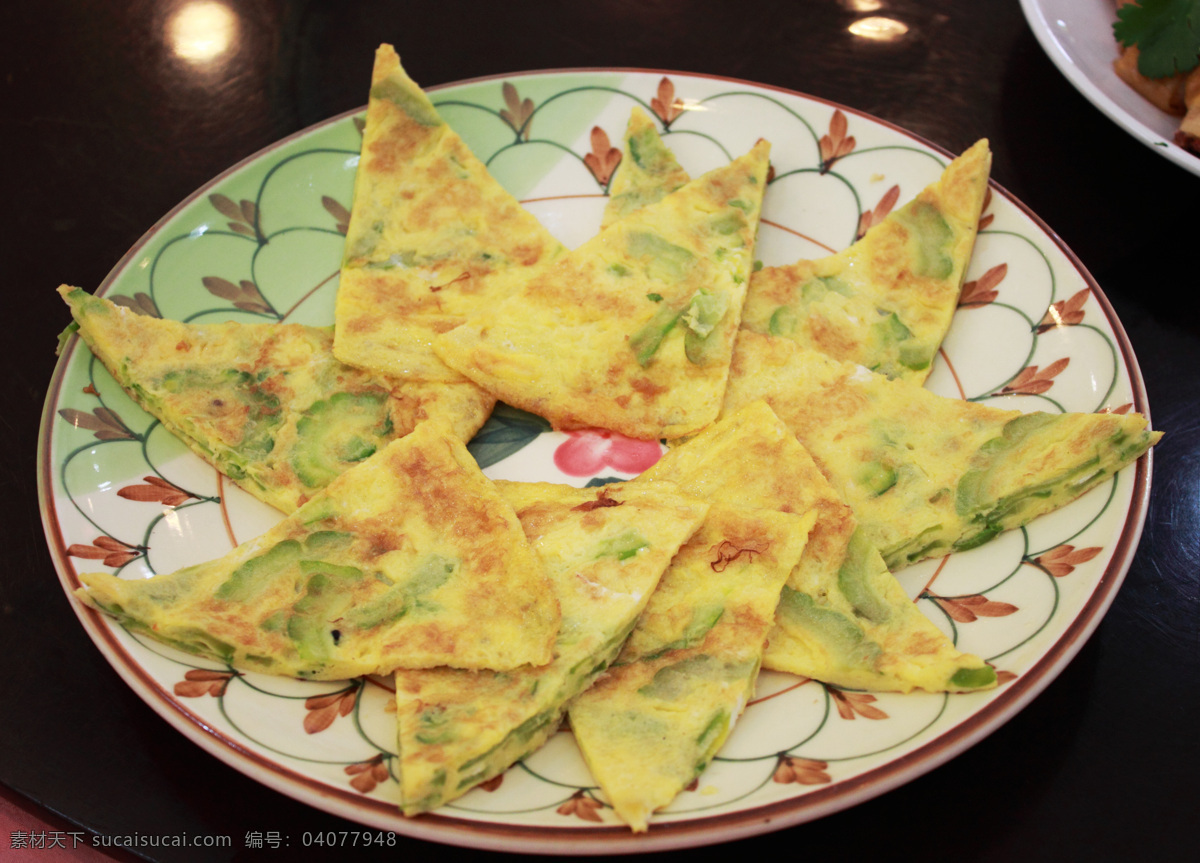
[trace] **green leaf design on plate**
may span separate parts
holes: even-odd
[[[592,477],[584,486],[589,488],[593,487],[597,487],[609,484],[627,481],[620,477],[612,476],[607,477]]]
[[[503,403],[497,403],[492,415],[468,445],[468,450],[481,469],[497,463],[526,446],[542,433],[550,431],[551,427],[547,421],[533,414],[512,407]]]

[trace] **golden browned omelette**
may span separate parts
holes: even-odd
[[[1159,437],[1140,414],[1024,413],[940,396],[907,381],[892,380],[851,363],[840,362],[786,339],[741,331],[724,408],[726,414],[764,398],[810,452],[843,501],[851,507],[867,540],[880,550],[892,570],[930,556],[972,548],[1075,499],[1142,455]]]
[[[792,513],[817,512],[817,520],[800,559],[783,588],[763,662],[765,668],[792,673],[842,687],[905,692],[918,688],[937,693],[994,686],[996,673],[978,657],[960,652],[912,603],[803,446],[764,402],[759,401],[726,416],[700,435],[673,449],[639,478],[674,481],[680,488],[743,511],[771,509]]]
[[[633,107],[625,135],[622,158],[608,188],[609,198],[602,217],[603,228],[641,208],[657,201],[686,184],[691,178],[679,164],[670,149],[666,147],[652,119],[641,108]]]
[[[392,46],[384,44],[376,54],[335,313],[335,355],[348,364],[401,377],[428,380],[462,380],[442,364],[430,349],[431,339],[506,296],[523,279],[560,254],[564,248],[490,174],[454,131],[443,121],[424,92],[407,76]]]
[[[544,417],[557,428],[603,427],[636,438],[679,437],[693,432],[715,420],[724,388],[733,341],[753,261],[755,235],[767,173],[769,144],[760,141],[748,154],[689,183],[681,189],[615,223],[526,283],[520,292],[436,340],[435,349],[447,363],[507,403]]]
[[[670,483],[637,482],[581,490],[562,485],[498,482],[499,491],[514,508],[562,606],[562,625],[550,664],[501,673],[440,668],[396,673],[401,808],[408,816],[437,807],[498,774],[538,747],[556,731],[570,699],[589,686],[614,658],[673,556],[703,520],[709,505],[682,493]]]
[[[804,260],[788,266],[765,268],[755,274],[744,307],[742,328],[785,337],[841,360],[850,361],[890,376],[923,383],[951,322],[975,242],[981,210],[986,196],[991,157],[986,140],[981,140],[948,165],[939,179],[906,204],[869,229],[861,239],[839,253],[817,260]]]
[[[740,510],[715,501],[702,526],[674,558],[612,668],[570,705],[571,728],[589,768],[619,817],[635,832],[646,831],[651,813],[667,805],[703,772],[752,698],[768,631],[772,626],[781,590],[800,556],[816,517],[815,510],[803,516],[771,510]]]
[[[443,423],[426,422],[331,482],[321,493],[263,535],[239,546],[222,558],[147,579],[122,579],[107,573],[82,574],[78,598],[113,617],[131,631],[244,670],[315,679],[333,679],[443,665],[501,670],[549,662],[561,619],[557,598],[513,511]]]
[[[343,471],[428,418],[446,419],[460,439],[467,441],[488,417],[495,400],[470,382],[439,385],[400,381],[350,368],[334,358],[330,330],[299,325],[223,323],[187,324],[143,315],[64,285],[58,290],[71,309],[79,335],[130,396],[203,459],[255,496],[285,512],[292,512]]]

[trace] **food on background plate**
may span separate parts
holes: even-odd
[[[754,401],[727,415],[700,435],[672,449],[638,479],[671,480],[683,489],[744,512],[766,509],[792,513],[817,512],[817,520],[801,556],[784,585],[764,657],[764,667],[844,687],[877,691],[956,691],[994,686],[995,671],[977,656],[962,652],[916,608],[857,526],[854,514],[839,498],[807,452],[765,402]]]
[[[123,579],[108,573],[80,574],[79,599],[117,619],[126,628],[180,649],[209,657],[244,670],[322,680],[391,673],[395,668],[442,666],[503,670],[549,662],[561,619],[557,599],[513,511],[444,423],[426,422],[331,482],[321,493],[268,531],[218,559],[147,579]]]
[[[427,95],[407,76],[392,46],[384,44],[377,50],[336,305],[334,352],[347,364],[394,376],[431,381],[462,381],[462,376],[446,367],[429,347],[435,337],[510,294],[521,281],[565,252],[562,245],[489,174],[487,169],[437,113]]]
[[[753,263],[753,246],[767,177],[769,144],[761,141],[746,154],[615,223],[526,282],[519,292],[436,340],[435,349],[445,362],[507,403],[544,417],[557,429],[600,427],[638,438],[672,438],[696,432],[716,418],[726,380],[734,336]]]
[[[1117,76],[1159,109],[1182,118],[1173,143],[1196,154],[1200,154],[1200,64],[1200,32],[1194,23],[1200,13],[1200,3],[1195,0],[1117,0],[1117,17],[1113,30],[1121,52],[1113,66]]]
[[[1137,459],[1162,435],[1147,429],[1146,419],[1139,414],[1019,412],[937,395],[910,382],[893,380],[851,363],[843,363],[782,338],[742,330],[736,347],[724,409],[726,415],[763,398],[809,451],[842,500],[850,506],[864,536],[893,570],[931,556],[970,549],[1070,502]]]
[[[702,773],[723,744],[753,695],[766,639],[784,583],[799,558],[816,517],[815,510],[801,515],[772,510],[748,510],[715,501],[702,525],[671,562],[612,668],[570,705],[571,728],[589,769],[618,815],[635,832],[645,832],[651,813],[666,806]]]
[[[58,288],[76,321],[67,331],[75,331],[128,394],[194,452],[254,496],[285,512],[292,512],[342,472],[428,418],[445,418],[459,439],[468,441],[489,416],[495,400],[470,382],[431,384],[398,381],[352,368],[334,359],[330,329],[291,324],[255,324],[235,323],[188,324],[144,315],[72,287]]]
[[[562,624],[550,664],[501,673],[443,668],[395,672],[398,733],[400,808],[409,816],[438,807],[495,776],[542,745],[557,730],[569,700],[588,687],[614,658],[679,547],[692,535],[709,509],[708,504],[680,492],[673,484],[643,482],[578,489],[558,484],[497,482],[498,491],[513,508],[552,585],[562,609]]]
[[[974,246],[981,211],[986,196],[991,157],[987,141],[982,139],[947,166],[938,180],[865,232],[864,236],[845,249],[829,257],[759,270],[753,276],[743,312],[742,328],[787,338],[841,360],[848,360],[892,377],[923,383],[950,325]]]

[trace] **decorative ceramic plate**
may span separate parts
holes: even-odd
[[[1119,78],[1113,70],[1113,63],[1119,55],[1119,48],[1113,36],[1112,26],[1116,16],[1114,0],[1021,0],[1022,9],[1029,24],[1043,49],[1067,80],[1108,117],[1140,141],[1191,173],[1200,175],[1200,158],[1175,144],[1172,139],[1181,119],[1159,110]]]
[[[867,694],[779,674],[763,674],[757,696],[709,770],[639,837],[617,823],[566,731],[498,779],[432,814],[409,820],[396,812],[396,747],[389,681],[305,682],[244,673],[140,639],[76,603],[81,623],[130,687],[184,734],[235,768],[286,794],[367,825],[446,843],[529,852],[592,853],[686,847],[775,830],[851,806],[928,771],[981,739],[1030,701],[1080,648],[1111,602],[1137,545],[1149,487],[1149,460],[1145,459],[1068,507],[969,552],[903,570],[898,576],[920,608],[963,648],[989,659],[1002,675],[998,690],[963,695]],[[630,108],[639,105],[656,118],[667,142],[694,176],[748,150],[760,136],[773,141],[773,168],[756,257],[771,265],[827,255],[938,177],[949,155],[898,129],[839,106],[767,86],[677,73],[585,70],[520,74],[441,87],[432,94],[440,110],[499,179],[569,246],[596,232]],[[99,291],[145,313],[183,320],[289,321],[329,325],[360,142],[361,113],[334,118],[267,149],[215,179],[169,214],[118,265]],[[46,404],[40,456],[41,502],[48,539],[65,590],[78,588],[77,570],[105,568],[135,579],[212,558],[261,532],[281,517],[218,476],[133,403],[74,338],[60,360]],[[1146,410],[1140,375],[1124,333],[1098,286],[1045,226],[1001,190],[993,186],[957,318],[927,386],[940,393],[1008,407],[1057,411]],[[488,476],[576,484],[631,477],[646,466],[644,447],[607,433],[551,433],[540,419],[501,407],[469,446]]]

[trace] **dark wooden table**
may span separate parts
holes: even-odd
[[[996,155],[992,176],[1047,222],[1093,273],[1125,325],[1145,377],[1154,424],[1167,435],[1155,451],[1153,493],[1141,547],[1109,615],[1067,670],[1016,718],[955,760],[877,799],[815,822],[721,848],[740,857],[795,856],[824,859],[891,854],[910,846],[927,860],[1195,860],[1200,700],[1200,330],[1194,220],[1200,180],[1142,145],[1099,113],[1062,78],[1040,49],[1013,0],[767,0],[757,3],[704,0],[595,0],[585,3],[356,2],[352,0],[218,0],[236,13],[238,28],[221,74],[200,83],[172,61],[164,28],[186,0],[37,0],[5,4],[0,14],[0,134],[3,174],[6,393],[2,410],[5,572],[0,578],[0,773],[20,822],[89,834],[230,834],[233,851],[164,850],[145,854],[152,860],[306,859],[301,850],[245,849],[246,832],[351,829],[355,826],[268,790],[201,751],[150,710],[119,679],[79,627],[51,565],[38,514],[35,469],[38,422],[65,313],[52,288],[64,281],[94,289],[135,240],[176,203],[223,169],[287,134],[364,103],[366,64],[379,41],[396,43],[412,76],[424,85],[532,68],[640,67],[731,76],[804,92],[875,114],[956,152],[986,135]],[[856,38],[846,28],[871,8],[908,26],[905,37],[887,43]],[[389,860],[447,852],[435,845],[402,838]],[[2,835],[0,858],[9,859],[10,835]],[[335,859],[329,851],[310,851],[311,859]]]

